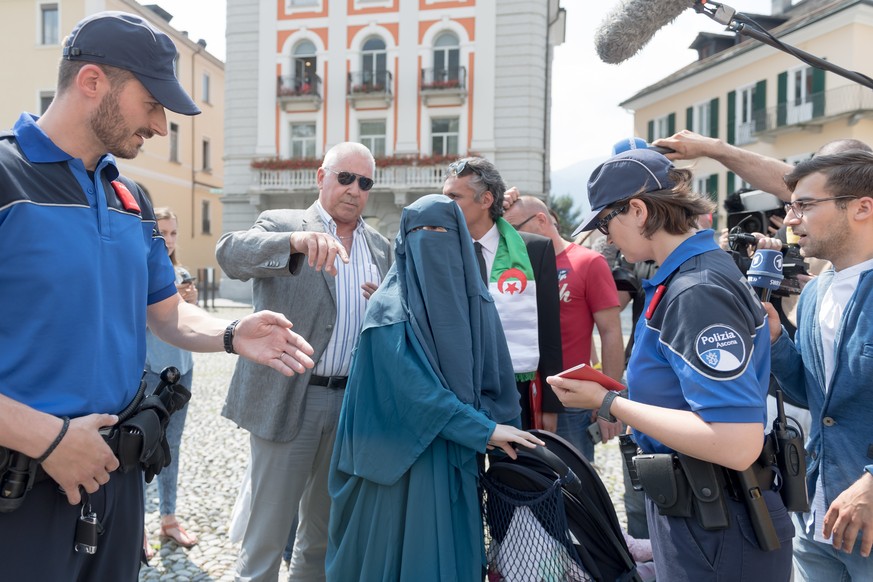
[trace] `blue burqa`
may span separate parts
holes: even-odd
[[[512,365],[497,311],[480,275],[469,232],[459,207],[443,195],[426,195],[403,210],[395,244],[395,263],[370,301],[350,373],[331,462],[329,488],[332,499],[326,567],[328,581],[439,582],[481,580],[484,561],[483,535],[477,484],[477,452],[483,452],[496,423],[513,423],[521,413]],[[424,230],[424,226],[443,227],[447,232]]]

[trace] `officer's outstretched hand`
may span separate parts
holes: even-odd
[[[823,525],[823,534],[825,538],[832,536],[833,547],[850,554],[853,550],[859,533],[861,534],[860,554],[865,558],[869,557],[873,546],[873,475],[865,471],[862,477],[839,495],[831,505],[826,514]]]
[[[292,323],[281,314],[270,311],[261,311],[242,318],[234,331],[233,346],[236,353],[258,363],[269,366],[287,376],[292,376],[296,373],[303,373],[307,368],[311,368],[315,365],[310,356],[315,352],[310,344],[301,336],[291,331]]]
[[[71,420],[67,431],[55,450],[43,461],[42,466],[46,473],[59,484],[65,493],[70,504],[75,505],[81,501],[80,486],[88,493],[95,493],[100,486],[108,482],[112,471],[118,468],[120,462],[98,432],[100,428],[115,425],[118,419],[115,415],[103,414],[92,414]]]

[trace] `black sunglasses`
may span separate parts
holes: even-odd
[[[359,187],[362,191],[368,191],[374,186],[374,180],[351,172],[343,171],[338,172],[327,167],[323,167],[327,171],[337,175],[337,181],[342,185],[347,186],[353,183],[357,179]]]
[[[609,236],[609,231],[608,224],[612,219],[626,211],[628,209],[628,205],[626,204],[615,209],[594,223],[594,227],[603,234]]]

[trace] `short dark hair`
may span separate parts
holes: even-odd
[[[71,86],[82,67],[90,64],[99,67],[104,73],[110,81],[112,87],[116,88],[135,77],[130,71],[109,65],[80,61],[61,59],[59,67],[58,79],[56,93],[61,94]]]
[[[671,235],[680,235],[697,228],[697,215],[714,212],[716,206],[713,201],[701,194],[693,191],[692,186],[693,175],[689,169],[669,169],[668,177],[674,185],[672,188],[639,193],[611,205],[610,208],[619,208],[626,205],[633,199],[640,199],[647,206],[648,216],[642,234],[648,239],[661,228]]]
[[[489,212],[492,219],[496,222],[498,218],[502,216],[504,210],[503,206],[504,194],[507,188],[499,172],[494,164],[482,157],[465,157],[454,163],[464,162],[465,166],[462,171],[456,174],[459,177],[471,176],[470,183],[478,191],[474,198],[475,202],[480,202],[485,192],[490,190],[493,199]],[[450,166],[450,176],[453,171]]]
[[[785,176],[784,181],[789,190],[793,192],[800,180],[815,173],[822,173],[826,178],[826,186],[828,193],[832,196],[873,197],[873,153],[860,150],[850,150],[845,152],[829,155],[818,155],[797,165],[794,169]],[[846,208],[847,200],[836,200],[835,203],[841,208]]]

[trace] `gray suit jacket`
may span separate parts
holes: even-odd
[[[314,204],[305,210],[271,210],[263,212],[250,230],[227,233],[218,241],[216,253],[218,263],[228,276],[245,281],[253,278],[253,301],[255,310],[269,310],[283,313],[294,325],[293,331],[304,337],[314,348],[313,360],[318,361],[326,347],[336,320],[336,284],[334,276],[310,268],[303,254],[290,255],[289,233],[300,231],[325,232],[324,225]],[[288,442],[297,435],[304,412],[305,397],[311,370],[289,378],[270,368],[240,357],[234,372],[222,415],[261,438],[278,442]],[[392,263],[389,241],[368,225],[364,235],[375,263],[383,278]]]

